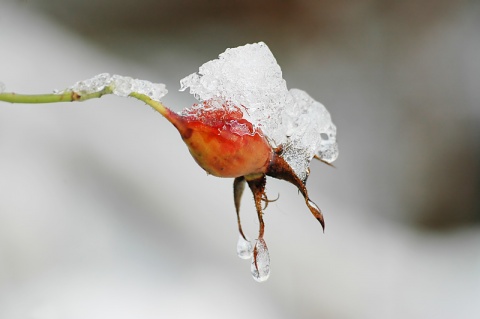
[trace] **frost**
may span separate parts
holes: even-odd
[[[190,87],[190,92],[201,102],[213,99],[221,99],[227,103],[217,103],[217,107],[243,107],[243,117],[251,122],[256,131],[260,131],[265,135],[273,148],[282,146],[284,150],[282,156],[293,169],[299,178],[306,180],[308,166],[314,155],[327,162],[333,162],[338,157],[338,147],[336,141],[336,128],[332,121],[329,113],[323,105],[310,97],[306,92],[296,89],[288,90],[280,68],[271,52],[265,43],[260,42],[226,50],[219,58],[208,62],[201,66],[198,73],[193,73],[180,81],[182,91]]]
[[[4,92],[6,88],[4,83],[0,82],[0,93],[3,93]]]
[[[117,75],[111,75],[107,73],[102,73],[90,79],[78,82],[68,89],[81,94],[89,94],[99,92],[108,87],[112,88],[113,94],[124,97],[129,95],[132,93],[139,93],[147,96],[153,100],[158,101],[167,94],[167,91],[164,84],[158,84],[143,80],[135,79],[129,77]]]
[[[256,243],[254,251],[254,255],[252,259],[251,266],[251,272],[254,279],[259,282],[262,282],[267,280],[270,274],[270,259],[268,249],[265,242],[263,238],[259,238]]]

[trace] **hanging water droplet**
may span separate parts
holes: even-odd
[[[251,242],[243,238],[240,234],[239,237],[237,244],[237,255],[242,259],[248,259],[252,257],[253,253],[253,248]]]
[[[267,280],[270,274],[270,261],[268,249],[265,242],[263,238],[259,238],[255,245],[251,266],[251,272],[254,279],[258,282],[262,282]]]

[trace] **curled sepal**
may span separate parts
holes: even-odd
[[[302,181],[295,173],[289,164],[285,161],[281,155],[282,153],[282,149],[280,146],[276,151],[274,156],[269,166],[267,171],[267,175],[278,179],[285,180],[295,185],[302,194],[305,200],[305,202],[310,211],[314,216],[318,220],[322,226],[323,230],[325,229],[325,224],[323,216],[320,209],[314,202],[310,200],[307,189],[305,183],[307,181]]]
[[[263,238],[259,238],[256,242],[253,252],[253,256],[251,266],[251,271],[253,279],[258,282],[262,282],[267,280],[270,274],[270,259],[268,249],[266,244]]]
[[[241,225],[240,212],[240,208],[241,198],[244,191],[246,182],[245,183],[245,179],[242,175],[242,177],[239,177],[235,178],[233,187],[234,191],[234,202],[236,211],[238,228],[239,232],[241,236],[247,242],[247,238],[244,233]]]

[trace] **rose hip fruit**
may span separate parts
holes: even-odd
[[[191,109],[187,109],[181,115],[171,112],[172,122],[179,131],[191,154],[197,163],[208,173],[218,177],[236,177],[260,174],[265,174],[274,154],[273,150],[260,130],[254,128],[252,124],[243,118],[243,112],[237,107],[231,107],[224,105],[220,108],[213,108],[210,101],[203,102],[202,108],[195,106]]]

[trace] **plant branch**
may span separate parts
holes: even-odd
[[[107,87],[100,91],[81,95],[78,93],[71,90],[67,90],[59,93],[41,94],[31,95],[19,94],[11,92],[12,93],[0,93],[0,101],[3,101],[13,103],[25,103],[32,104],[51,103],[62,102],[83,101],[95,98],[99,98],[104,95],[113,93],[110,87]]]
[[[171,121],[171,111],[160,102],[152,99],[146,95],[135,92],[133,92],[129,94],[129,96],[137,99],[144,102],[150,106],[161,114],[170,121]]]
[[[19,94],[11,92],[0,93],[0,101],[12,103],[40,104],[45,103],[70,102],[80,102],[96,98],[100,98],[104,95],[113,94],[113,90],[109,85],[103,89],[97,92],[83,94],[71,90],[67,90],[59,93],[41,94],[31,95]],[[146,103],[169,120],[169,110],[161,102],[153,100],[146,95],[135,92],[133,92],[128,95]]]

